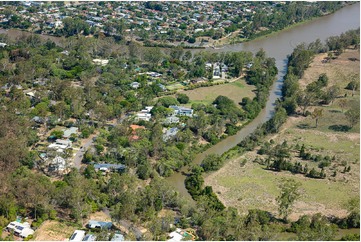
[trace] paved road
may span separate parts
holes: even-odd
[[[93,138],[97,136],[95,135],[91,135],[90,137],[82,142],[82,148],[77,150],[76,154],[74,155],[74,159],[73,163],[74,167],[78,169],[79,170],[81,166],[81,162],[83,158],[83,156],[87,149],[93,145],[94,143]],[[75,148],[74,150],[76,150]]]

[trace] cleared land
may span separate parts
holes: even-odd
[[[256,94],[252,91],[256,88],[252,85],[248,85],[243,78],[230,83],[217,85],[208,87],[203,87],[192,90],[182,91],[178,93],[183,93],[189,96],[191,105],[193,103],[200,103],[209,104],[213,102],[219,95],[225,96],[231,99],[237,104],[243,100],[241,99],[245,97],[249,97],[252,99]]]
[[[310,116],[306,117],[300,116],[290,117],[283,126],[280,133],[267,138],[274,140],[277,145],[286,140],[289,145],[304,144],[314,154],[336,156],[336,160],[326,169],[327,179],[315,179],[307,178],[302,175],[294,175],[287,171],[277,172],[269,171],[253,161],[257,155],[255,151],[249,152],[238,158],[227,162],[220,170],[208,175],[205,180],[206,185],[211,185],[221,201],[227,206],[235,206],[241,213],[246,213],[248,209],[257,208],[266,210],[277,216],[277,204],[275,199],[279,194],[278,183],[283,178],[292,178],[302,183],[302,197],[296,202],[290,219],[295,220],[303,214],[314,214],[320,212],[325,215],[346,216],[347,212],[343,205],[351,198],[360,196],[360,168],[359,164],[360,150],[360,144],[359,123],[351,129],[340,129],[336,127],[348,127],[349,125],[338,103],[341,98],[350,101],[359,100],[359,91],[352,98],[351,91],[344,89],[349,81],[346,77],[349,73],[360,73],[359,50],[348,50],[343,54],[329,63],[322,63],[322,59],[327,56],[318,54],[300,82],[302,87],[316,80],[321,73],[326,73],[329,78],[329,86],[336,84],[342,88],[340,96],[331,105],[323,106],[323,117],[320,118],[318,127],[315,129],[315,121]],[[312,167],[317,167],[317,163],[309,161],[302,161]],[[351,166],[351,171],[343,174],[344,165]],[[243,168],[240,164],[244,158],[248,161]],[[331,176],[334,171],[338,172],[336,176]],[[355,57],[359,60],[349,60]],[[314,107],[308,108],[311,112]],[[346,92],[348,97],[343,97]]]
[[[45,221],[35,232],[33,240],[38,241],[63,241],[69,239],[69,238],[77,228],[78,230],[79,228],[69,225],[63,222],[53,221]]]

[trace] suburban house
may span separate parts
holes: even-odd
[[[64,132],[63,137],[64,139],[68,139],[70,138],[72,134],[77,134],[78,132],[78,127],[72,127],[68,129],[64,129],[63,132]]]
[[[138,82],[132,82],[130,85],[132,88],[137,89],[140,87],[140,83]]]
[[[170,116],[166,118],[164,122],[166,124],[179,123],[179,117],[174,116]]]
[[[49,148],[58,149],[62,149],[71,148],[72,146],[72,142],[68,140],[57,139],[55,142],[55,143],[50,144],[48,147]]]
[[[35,98],[35,92],[37,91],[29,90],[25,90],[23,91],[25,95],[31,98]]]
[[[174,110],[174,115],[186,116],[191,117],[193,116],[193,109],[179,106],[173,105],[172,105],[168,107]]]
[[[152,115],[150,113],[146,113],[140,112],[141,113],[137,113],[136,116],[136,120],[139,121],[139,120],[150,121]]]
[[[135,130],[141,129],[145,129],[145,127],[144,126],[134,125],[130,125],[130,127],[132,130],[132,137],[131,135],[130,140],[138,140],[139,138],[138,134],[137,136],[137,131]]]
[[[101,59],[93,59],[93,63],[97,65],[105,66],[106,65],[109,63],[109,60]]]
[[[150,112],[152,110],[153,106],[146,106],[145,109],[142,110],[136,114],[136,118],[139,122],[139,120],[150,121],[150,120],[152,116]]]
[[[85,233],[87,233],[83,230],[75,230],[71,237],[70,237],[69,241],[82,241],[85,236]]]
[[[179,129],[176,127],[172,128],[171,128],[167,130],[166,130],[165,134],[163,136],[163,141],[166,142],[166,141],[172,139],[170,138],[176,137],[174,136],[178,133]]]
[[[116,232],[110,241],[124,241],[125,240],[123,235],[121,233],[117,232]]]
[[[111,229],[113,225],[112,222],[107,222],[92,220],[90,220],[86,226],[87,227],[91,229]]]
[[[166,241],[190,241],[194,240],[194,235],[193,235],[189,232],[183,231],[182,229],[178,228],[176,230],[170,233],[169,234],[170,239]],[[187,240],[188,237],[191,240]]]
[[[12,221],[14,222],[9,223],[7,227],[5,228],[10,232],[14,231],[14,235],[24,238],[28,237],[30,235],[34,234],[34,230],[30,228],[30,224],[27,222],[22,223],[17,221]]]
[[[97,238],[94,234],[87,234],[83,239],[82,241],[96,241],[96,237]]]
[[[124,170],[125,170],[126,166],[121,164],[94,164],[94,166],[95,170],[105,172],[109,172],[107,171],[114,170],[120,172]]]
[[[63,158],[59,156],[56,156],[49,164],[48,170],[50,171],[61,172],[65,170],[66,166],[66,160]]]

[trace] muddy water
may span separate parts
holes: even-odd
[[[275,102],[281,95],[281,91],[283,83],[283,78],[286,72],[287,64],[287,55],[291,54],[294,48],[299,44],[303,42],[310,43],[318,38],[323,41],[330,36],[338,35],[350,29],[356,29],[360,27],[360,3],[355,4],[344,8],[331,15],[325,16],[292,28],[250,42],[233,45],[227,45],[220,49],[205,49],[212,52],[243,51],[250,51],[254,53],[263,48],[266,52],[268,56],[276,59],[276,65],[279,71],[276,81],[272,87],[266,108],[262,110],[258,117],[233,136],[229,137],[200,154],[197,155],[193,161],[194,164],[199,164],[207,154],[221,154],[235,146],[244,138],[253,132],[258,126],[271,118],[274,112]],[[179,191],[182,196],[190,198],[190,196],[185,188],[184,183],[185,176],[183,173],[188,171],[188,167],[184,167],[181,172],[175,173],[165,180]],[[199,50],[194,50],[193,53],[199,52]]]

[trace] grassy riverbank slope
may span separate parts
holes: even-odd
[[[352,97],[352,91],[344,89],[349,81],[347,77],[350,73],[360,73],[359,56],[359,50],[347,50],[341,56],[327,63],[321,61],[328,55],[324,54],[317,55],[305,73],[304,77],[299,82],[302,88],[316,80],[321,73],[326,73],[329,78],[329,86],[336,85],[342,88],[338,98],[330,105],[322,106],[323,114],[319,121],[318,127],[315,129],[315,120],[310,116],[306,117],[300,116],[289,117],[278,134],[266,138],[274,140],[275,144],[282,144],[285,140],[289,146],[294,147],[304,144],[308,151],[316,155],[336,157],[329,167],[325,167],[326,179],[312,179],[299,174],[295,175],[287,171],[277,172],[266,170],[264,166],[253,162],[256,157],[262,158],[257,152],[258,148],[226,163],[221,169],[208,175],[205,180],[206,185],[211,185],[221,201],[227,206],[234,206],[242,213],[246,213],[250,209],[256,208],[269,211],[276,216],[278,207],[275,199],[279,194],[278,183],[283,178],[292,178],[302,183],[302,197],[296,202],[290,219],[295,220],[303,214],[310,214],[321,213],[325,215],[334,215],[340,217],[346,216],[347,212],[344,205],[351,197],[360,197],[360,168],[359,164],[360,150],[360,142],[359,123],[351,129],[340,129],[336,127],[348,127],[349,124],[344,114],[348,107],[343,110],[339,106],[340,100],[359,101],[359,91]],[[303,165],[308,164],[309,169],[315,168],[319,170],[317,162],[300,160],[297,153],[293,150],[292,159],[302,162]],[[350,172],[343,172],[346,166],[350,166]],[[245,158],[247,162],[242,168],[241,163]],[[311,107],[307,110],[312,111],[315,107]],[[347,94],[346,99],[343,94]]]

